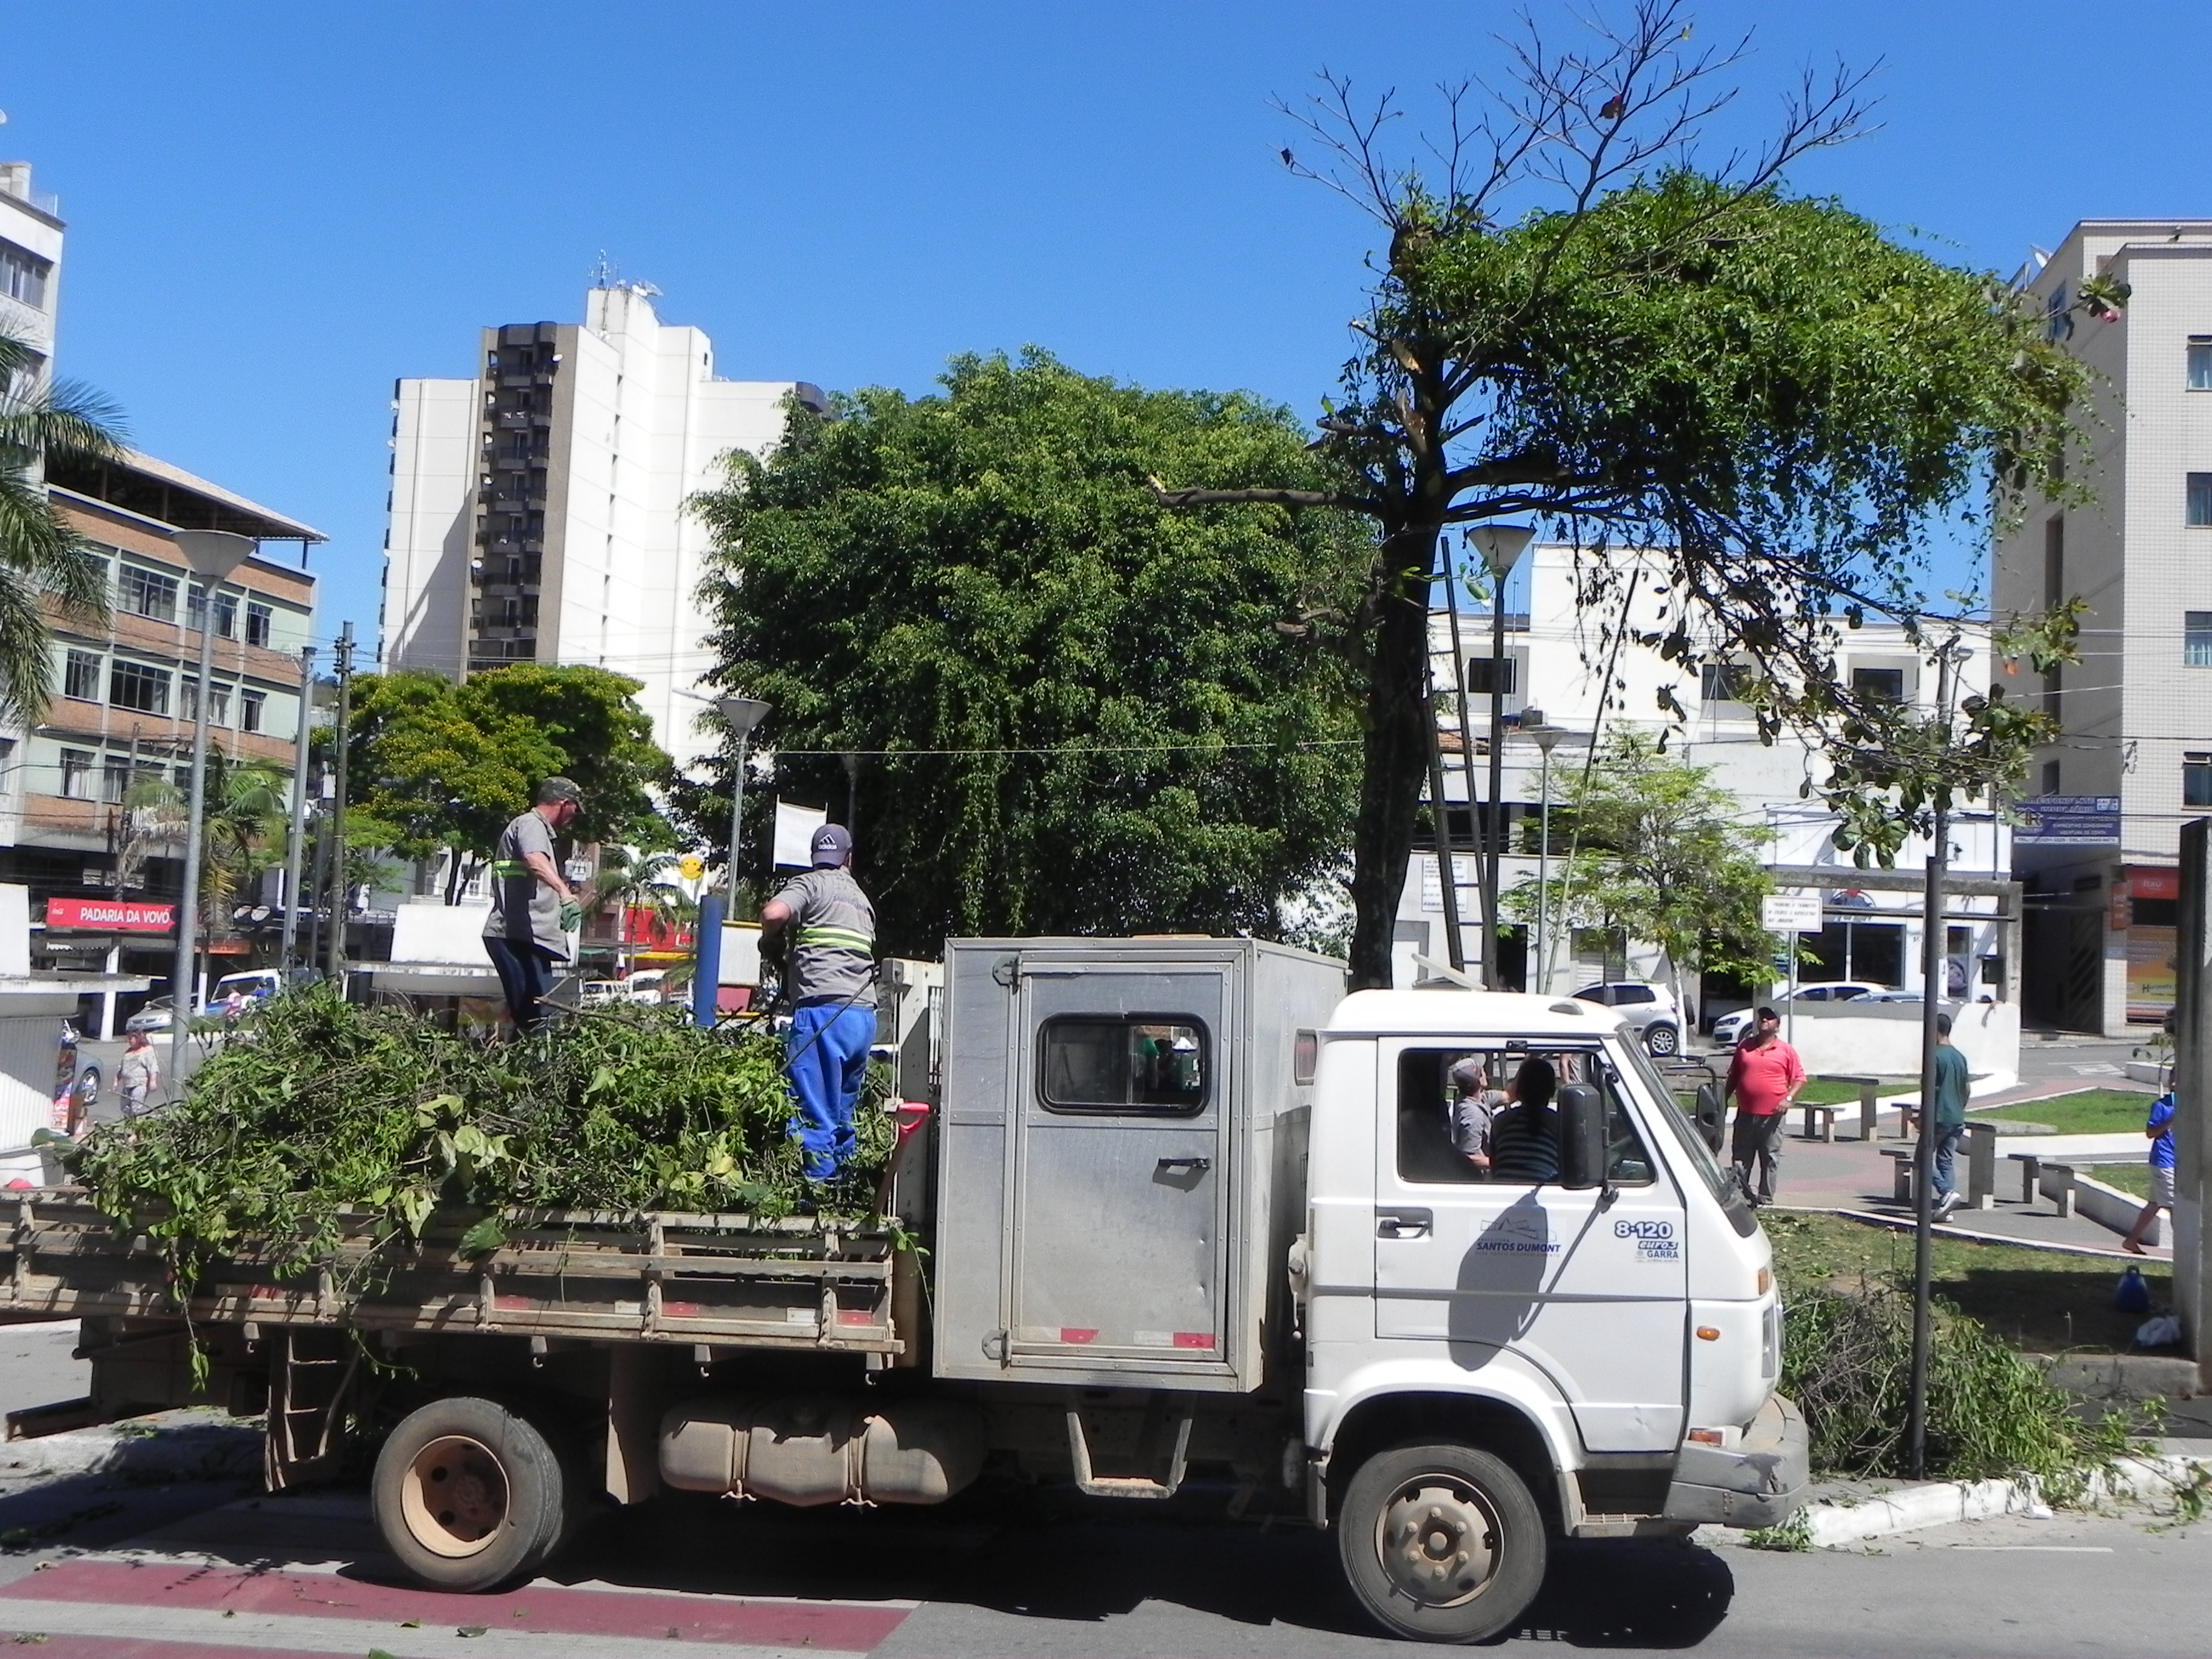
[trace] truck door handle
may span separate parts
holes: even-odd
[[[1433,1229],[1433,1212],[1428,1208],[1401,1208],[1377,1212],[1376,1237],[1383,1239],[1408,1240],[1428,1237]]]
[[[1198,1174],[1211,1170],[1211,1159],[1202,1157],[1163,1157],[1158,1160],[1158,1169],[1164,1171],[1184,1169]]]

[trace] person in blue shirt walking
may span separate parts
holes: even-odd
[[[2176,1110],[2173,1094],[2170,1091],[2156,1098],[2148,1115],[2145,1132],[2151,1142],[2149,1154],[2149,1196],[2122,1243],[2122,1249],[2138,1255],[2147,1254],[2142,1241],[2162,1208],[2170,1212],[2175,1200],[2176,1152],[2172,1127]]]
[[[793,1133],[805,1152],[805,1175],[815,1182],[836,1180],[857,1150],[854,1121],[875,1035],[874,914],[871,902],[849,872],[851,835],[842,825],[827,824],[815,832],[811,842],[812,868],[787,884],[761,911],[763,945],[787,928],[791,930],[786,981],[794,1011],[787,1047],[787,1070],[800,1112]]]

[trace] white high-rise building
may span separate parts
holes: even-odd
[[[470,380],[402,380],[396,384],[380,662],[387,670],[424,669],[456,676],[520,662],[602,666],[638,678],[656,739],[683,764],[696,752],[695,690],[714,660],[704,641],[709,623],[696,597],[711,538],[684,505],[694,494],[720,482],[720,459],[737,448],[763,454],[781,438],[787,396],[821,406],[820,390],[800,381],[728,381],[714,377],[712,343],[700,329],[661,324],[646,285],[609,283],[589,290],[584,324],[513,324],[483,330],[478,375]]]

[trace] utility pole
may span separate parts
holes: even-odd
[[[1450,847],[1449,809],[1441,758],[1441,739],[1435,704],[1435,680],[1431,654],[1424,653],[1424,714],[1427,745],[1431,817],[1449,964],[1454,969],[1463,971],[1466,967],[1454,862]]]
[[[325,972],[330,980],[342,982],[348,907],[345,821],[353,641],[352,623],[343,623],[336,653],[338,703],[335,735],[336,787],[331,813],[331,903]]]
[[[1947,982],[1943,884],[1949,848],[1948,781],[1938,779],[1923,904],[1922,1055],[1917,1142],[1914,1155],[1916,1231],[1913,1332],[1907,1429],[1908,1466],[1913,1479],[1923,1479],[1925,1463],[1926,1399],[1929,1359],[1935,1101],[1939,997]],[[1939,650],[1936,713],[1943,756],[1948,758],[1954,669],[1960,647],[1954,634]]]
[[[306,814],[315,647],[310,644],[301,649],[301,673],[290,820],[283,891],[285,909],[280,949],[280,966],[291,969],[297,939]]]
[[[318,806],[314,817],[313,873],[307,879],[309,896],[309,932],[305,960],[311,968],[321,959],[324,935],[324,903],[329,880],[330,864],[329,825],[334,781],[331,766],[325,762],[319,777]]]
[[[1457,696],[1457,720],[1462,743],[1462,771],[1471,826],[1479,821],[1475,816],[1474,781],[1474,752],[1468,703],[1467,669],[1456,595],[1460,575],[1445,544],[1443,556],[1448,611],[1455,668],[1454,684]],[[1479,959],[1483,967],[1482,982],[1495,988],[1489,969],[1498,949],[1498,915],[1486,909],[1480,916]],[[1479,890],[1479,899],[1486,903],[1490,902],[1486,890]],[[1450,868],[1455,875],[1455,858]]]

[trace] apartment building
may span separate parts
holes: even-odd
[[[64,228],[55,198],[34,191],[29,162],[0,161],[0,328],[38,353],[40,360],[33,379],[41,388],[51,381]]]
[[[682,763],[696,751],[696,702],[684,696],[714,663],[704,641],[709,626],[696,599],[710,538],[684,507],[690,495],[720,481],[720,459],[735,448],[763,454],[781,439],[787,396],[822,407],[820,390],[800,381],[728,381],[714,376],[712,343],[700,329],[661,323],[648,285],[606,281],[588,291],[583,324],[510,324],[483,331],[476,375],[467,380],[402,380],[396,384],[380,661],[386,669],[424,669],[456,676],[520,662],[599,665],[638,678],[657,739]]]
[[[1538,543],[1528,548],[1504,587],[1504,653],[1496,655],[1489,611],[1463,614],[1456,643],[1469,685],[1474,787],[1460,762],[1456,721],[1443,722],[1444,771],[1464,935],[1474,957],[1480,909],[1474,849],[1487,834],[1501,837],[1501,891],[1538,876],[1537,833],[1547,789],[1555,805],[1606,735],[1628,730],[1668,734],[1668,754],[1711,771],[1712,781],[1735,798],[1741,823],[1768,837],[1765,859],[1778,890],[1820,894],[1825,927],[1802,940],[1813,960],[1799,970],[1803,982],[1856,979],[1917,994],[1922,987],[1921,877],[1929,849],[1925,837],[1909,836],[1891,870],[1863,870],[1834,844],[1835,817],[1800,787],[1826,778],[1827,764],[1802,738],[1762,742],[1751,709],[1731,695],[1741,683],[1725,663],[1688,673],[1630,636],[1613,651],[1610,635],[1578,606],[1571,547]],[[2019,950],[2010,828],[1984,802],[1954,811],[1949,849],[1954,894],[1947,904],[1945,995],[1964,1000],[2015,1000]],[[1662,959],[1649,944],[1562,927],[1540,952],[1529,927],[1515,926],[1499,947],[1504,981],[1559,995],[1606,978],[1666,978]],[[1929,708],[1936,700],[1936,672],[1896,626],[1871,623],[1844,633],[1837,667],[1856,688]],[[1415,952],[1446,960],[1442,872],[1431,842],[1425,841],[1409,872],[1397,915],[1398,981],[1411,982]],[[1501,813],[1486,810],[1489,693],[1497,686],[1506,718]],[[1715,980],[1690,988],[1700,1023],[1770,991]],[[1987,627],[1966,629],[1958,686],[1985,684],[1990,671]],[[1432,668],[1440,690],[1455,684],[1455,644],[1448,613],[1431,616]],[[1518,730],[1526,710],[1541,710],[1546,726],[1566,733],[1553,748],[1547,787],[1541,749]],[[1664,631],[1653,581],[1642,586],[1631,627],[1655,635]],[[1662,687],[1686,711],[1679,724],[1661,712]],[[1566,850],[1565,827],[1554,830],[1555,850]]]
[[[2069,458],[2073,478],[2094,493],[2088,506],[2039,503],[1994,550],[1997,613],[2035,611],[2073,596],[2086,602],[2080,665],[2045,677],[2038,690],[2064,735],[2038,756],[2034,789],[2015,848],[2015,867],[2028,892],[2027,1012],[2033,1020],[2118,1035],[2160,1022],[2173,1002],[2179,830],[2185,819],[2212,813],[2212,220],[2092,220],[2075,224],[2047,261],[2021,278],[2059,339],[2094,372],[2088,451]],[[2100,320],[2069,311],[2084,280],[2103,276],[2129,284],[2132,295],[2120,314]]]

